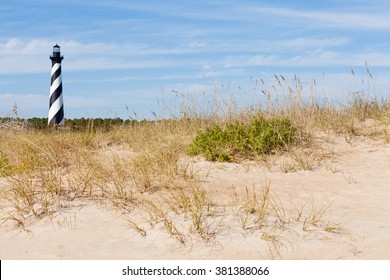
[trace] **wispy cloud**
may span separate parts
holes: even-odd
[[[196,54],[203,55],[203,61],[210,54],[221,53],[232,54],[237,53],[286,52],[290,52],[313,48],[324,47],[342,46],[348,43],[348,39],[343,37],[334,38],[297,38],[289,40],[254,40],[248,44],[248,42],[233,41],[227,42],[219,41],[212,44],[204,41],[191,41],[172,48],[158,48],[144,44],[134,44],[126,43],[120,44],[101,42],[92,42],[84,43],[73,40],[56,42],[60,44],[66,57],[67,71],[73,71],[117,69],[161,68],[179,66],[185,64],[198,65],[199,59],[192,59],[187,55]],[[48,39],[34,39],[12,38],[0,43],[0,74],[31,73],[47,72],[48,66],[48,57],[54,42]],[[206,60],[203,64],[219,64],[211,58]]]
[[[303,67],[312,67],[317,68],[322,67],[350,67],[363,66],[367,62],[372,66],[386,67],[390,65],[390,54],[384,52],[354,53],[350,54],[342,52],[320,49],[316,49],[311,51],[307,51],[303,53],[294,55],[276,54],[245,56],[230,56],[225,59],[224,66],[229,68],[236,67],[259,67],[263,66],[274,67],[286,67],[290,68]]]
[[[152,48],[145,44],[117,44],[97,42],[84,43],[71,40],[56,42],[60,44],[62,51],[67,60],[67,71],[74,71],[116,69],[122,69],[126,68],[130,69],[170,67],[180,65],[180,59],[170,59],[165,55],[178,55],[191,53],[196,51],[197,46],[191,46],[184,48],[179,47],[175,49],[161,48]],[[53,44],[53,40],[41,39],[28,40],[16,38],[12,38],[4,42],[0,43],[0,74],[34,73],[47,72],[48,66],[48,60]]]
[[[361,13],[344,11],[336,12],[330,12],[311,10],[301,10],[284,8],[268,7],[251,7],[251,11],[261,14],[273,15],[282,18],[294,18],[304,20],[299,23],[302,25],[310,24],[311,27],[315,26],[320,27],[335,27],[340,28],[363,29],[380,29],[386,30],[390,29],[390,17],[388,16],[388,12],[373,12]]]

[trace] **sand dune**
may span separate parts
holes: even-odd
[[[183,159],[195,174],[203,176],[202,187],[209,192],[213,202],[211,215],[207,219],[207,239],[192,233],[183,215],[170,214],[170,218],[182,235],[184,244],[167,232],[162,222],[150,225],[145,217],[146,213],[139,209],[123,212],[113,209],[108,205],[95,203],[87,200],[71,202],[66,208],[51,219],[45,218],[34,222],[25,229],[18,229],[7,223],[2,224],[0,240],[0,259],[273,259],[390,259],[390,144],[359,137],[349,140],[342,137],[334,137],[325,143],[331,155],[325,156],[313,170],[286,172],[289,166],[281,167],[280,158],[276,158],[269,168],[255,162],[235,163],[211,163],[199,158],[193,159]],[[245,216],[239,205],[232,203],[237,197],[244,197],[247,193],[260,195],[265,186],[269,187],[274,205],[278,205],[283,221],[279,226],[268,224],[257,227],[249,222],[243,227]],[[145,236],[129,225],[129,218],[146,231]],[[309,222],[310,218],[318,214],[318,221]],[[0,185],[7,186],[7,181],[3,178]],[[7,207],[2,200],[2,208]],[[247,219],[254,219],[248,214]]]

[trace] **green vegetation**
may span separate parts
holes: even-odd
[[[271,153],[286,146],[294,141],[297,128],[293,126],[290,120],[283,118],[276,118],[266,119],[262,117],[254,117],[251,123],[247,124],[237,122],[227,124],[224,130],[220,126],[216,125],[211,128],[207,128],[205,132],[199,133],[188,148],[189,155],[194,155],[203,154],[207,160],[216,161],[236,161],[244,158],[251,159],[258,155],[267,154]]]

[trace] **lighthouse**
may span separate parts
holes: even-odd
[[[63,59],[63,55],[62,57],[60,51],[60,47],[56,44],[53,48],[53,53],[50,57],[51,61],[52,61],[51,76],[50,97],[48,119],[48,125],[60,125],[64,124],[64,111],[62,91],[61,66],[61,62]]]

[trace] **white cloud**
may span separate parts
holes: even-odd
[[[320,48],[312,50],[288,55],[281,53],[277,54],[255,55],[239,55],[226,57],[224,63],[224,67],[259,67],[263,66],[276,67],[326,67],[343,66],[348,67],[359,66],[363,66],[366,61],[372,66],[390,66],[390,54],[379,52],[366,52],[346,53],[338,51],[335,51]]]
[[[352,13],[344,11],[336,12],[331,12],[315,11],[291,9],[286,8],[264,7],[251,7],[251,10],[263,14],[272,15],[280,17],[303,19],[307,21],[299,23],[302,25],[310,24],[310,26],[339,27],[358,29],[390,29],[390,18],[387,13]]]
[[[12,38],[6,42],[3,46],[3,49],[6,51],[11,50],[11,51],[17,48],[21,48],[20,47],[22,43],[21,40],[20,40],[16,38]]]
[[[62,54],[65,58],[67,62],[67,70],[72,71],[93,70],[135,68],[151,68],[170,67],[181,64],[179,60],[162,59],[163,55],[174,54],[184,54],[192,51],[188,49],[159,49],[151,48],[145,44],[112,44],[99,42],[85,43],[70,40],[57,42],[61,47]],[[12,38],[7,41],[0,43],[0,74],[13,74],[32,73],[47,72],[50,67],[49,56],[52,50],[53,40],[45,39],[41,39],[25,40],[17,38]]]
[[[345,37],[297,37],[299,38],[272,40],[254,40],[250,42],[233,41],[225,43],[221,41],[211,44],[201,41],[190,41],[176,48],[153,48],[146,44],[131,44],[127,43],[121,44],[98,42],[85,43],[71,40],[57,42],[61,47],[62,53],[65,57],[67,71],[78,71],[120,69],[149,69],[179,67],[191,65],[197,68],[198,75],[210,78],[229,74],[225,68],[273,66],[286,67],[331,66],[348,66],[361,65],[367,60],[372,66],[390,66],[390,55],[384,50],[386,46],[372,50],[356,51],[352,53],[340,50],[340,47],[349,46],[350,40]],[[17,38],[13,38],[0,43],[0,74],[44,73],[49,71],[50,67],[49,57],[53,44],[52,40],[46,39],[35,39],[29,40]],[[184,76],[188,77],[196,77],[196,72]],[[188,56],[192,53],[197,53],[196,57]],[[239,68],[235,74],[240,74]],[[219,52],[217,57],[212,56]],[[173,76],[176,74],[170,74],[166,76]],[[180,77],[183,74],[177,73]]]
[[[350,41],[348,38],[344,37],[317,38],[305,37],[301,37],[299,38],[298,38],[287,40],[274,41],[272,45],[273,45],[274,48],[278,46],[286,47],[296,49],[304,49],[317,48],[338,47],[347,45]]]

